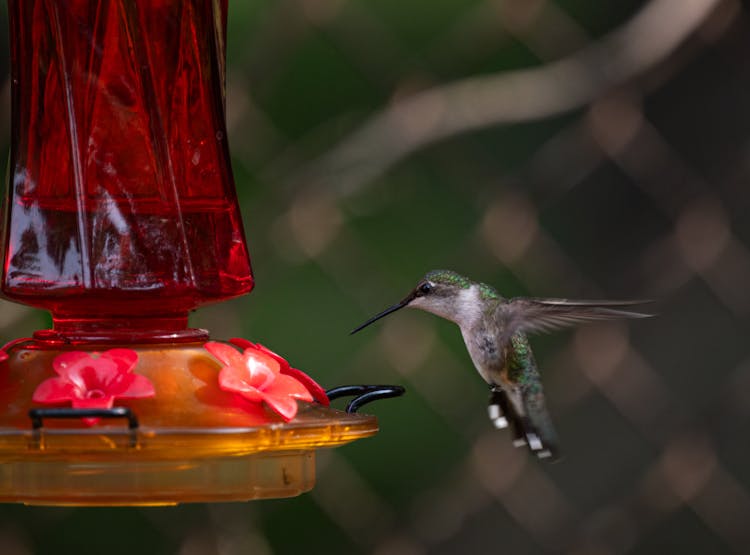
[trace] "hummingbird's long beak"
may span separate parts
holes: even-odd
[[[351,335],[361,330],[376,321],[386,316],[391,313],[396,311],[408,305],[416,296],[416,291],[414,291],[398,303],[388,308],[376,315],[371,318],[350,332],[350,336]]]

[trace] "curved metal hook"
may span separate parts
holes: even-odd
[[[326,392],[327,397],[331,400],[341,397],[350,396],[357,396],[346,405],[346,413],[355,413],[365,404],[381,399],[402,396],[405,392],[405,387],[394,385],[345,385],[329,389]]]

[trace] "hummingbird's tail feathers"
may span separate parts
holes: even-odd
[[[556,435],[548,418],[539,429],[529,417],[517,410],[504,389],[492,388],[488,413],[496,428],[503,428],[509,426],[513,437],[512,442],[515,447],[528,446],[532,453],[539,458],[553,462],[559,459],[560,454]]]
[[[496,404],[489,403],[491,404],[488,407],[488,415],[494,426],[498,429],[502,429],[507,428],[509,424],[507,418],[501,411],[500,407]]]
[[[552,462],[556,462],[560,457],[560,452],[556,437],[543,434],[534,425],[528,417],[523,416],[517,420],[514,443],[516,447],[526,444],[529,448],[539,459],[543,459]]]
[[[503,429],[508,427],[509,423],[508,417],[511,415],[508,401],[504,391],[498,388],[492,388],[491,390],[488,408],[488,415],[494,426],[498,429]]]
[[[555,462],[559,460],[560,456],[560,450],[555,440],[548,439],[542,440],[537,429],[536,429],[528,418],[522,418],[521,421],[524,427],[525,442],[533,453],[540,459],[546,460],[550,462]]]
[[[583,301],[564,299],[515,298],[498,305],[495,316],[501,330],[500,344],[505,345],[515,333],[547,332],[587,322],[626,318],[633,319],[647,318],[655,316],[654,314],[630,310],[629,307],[645,304],[652,301],[621,301],[611,300]]]

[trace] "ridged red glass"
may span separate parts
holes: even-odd
[[[188,312],[197,306],[250,292],[253,282],[230,166],[225,127],[224,72],[227,0],[9,0],[12,76],[12,142],[3,244],[2,294],[8,299],[51,310],[56,334],[64,338],[104,337],[137,339],[186,329]]]

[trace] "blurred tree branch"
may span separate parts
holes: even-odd
[[[532,121],[564,113],[582,107],[609,89],[643,73],[664,60],[704,22],[722,0],[653,0],[624,25],[569,57],[535,68],[469,78],[432,88],[394,103],[373,116],[326,154],[303,169],[297,177],[308,184],[334,187],[342,195],[352,194],[387,171],[390,167],[411,153],[439,140],[458,134],[496,125]]]

